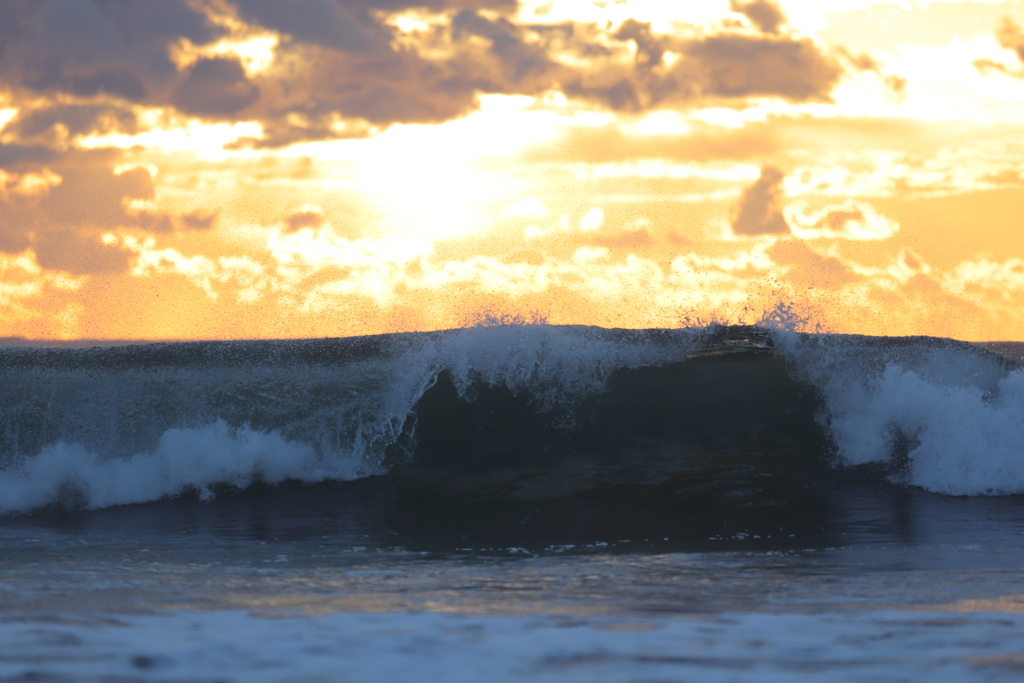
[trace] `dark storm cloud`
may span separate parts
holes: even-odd
[[[136,118],[131,109],[113,104],[97,104],[79,105],[73,104],[47,103],[35,108],[28,108],[10,123],[4,131],[9,135],[13,135],[23,142],[35,139],[44,140],[54,133],[55,127],[62,126],[68,135],[92,133],[103,133],[115,131],[131,133],[137,131]]]
[[[146,89],[136,75],[127,69],[108,69],[98,73],[82,74],[67,73],[68,69],[57,58],[26,67],[22,80],[22,84],[34,90],[58,90],[82,97],[90,97],[103,94],[138,102],[146,98]]]
[[[242,19],[288,34],[296,41],[352,52],[360,52],[370,49],[371,44],[358,25],[350,18],[341,5],[331,0],[235,0]]]
[[[0,144],[0,169],[12,169],[16,170],[25,167],[35,167],[42,163],[49,162],[58,156],[56,152],[46,146],[38,145],[6,144]]]
[[[653,34],[650,25],[627,19],[609,39],[596,24],[526,25],[514,23],[515,0],[227,0],[227,5],[191,3],[184,0],[15,0],[0,7],[0,78],[15,90],[61,97],[42,113],[27,105],[8,129],[30,137],[61,122],[70,135],[93,131],[132,131],[135,122],[130,103],[176,107],[180,112],[213,120],[256,120],[264,124],[265,138],[245,143],[271,147],[309,139],[366,135],[372,126],[446,121],[474,110],[480,93],[537,94],[552,89],[623,112],[770,96],[796,101],[826,101],[842,70],[811,41],[779,33],[786,17],[768,0],[731,3],[762,32],[734,31],[689,39]],[[265,28],[283,36],[267,71],[249,75],[235,56],[201,57],[181,70],[169,58],[169,47],[186,41],[197,46],[209,45],[229,31],[206,16],[229,6],[249,27],[234,28],[242,37]],[[416,9],[452,17],[414,36],[402,36],[387,22],[388,12]],[[634,42],[636,58],[632,65],[611,58],[616,41],[621,51]],[[682,56],[669,68],[664,59],[668,50]],[[561,54],[575,54],[573,61],[561,60]]]
[[[772,39],[741,35],[718,35],[688,44],[687,55],[699,61],[706,79],[702,84],[703,93],[735,98],[754,96],[776,96],[795,101],[828,100],[830,91],[840,76],[840,69],[833,61],[826,59],[810,40]]]
[[[785,173],[773,166],[764,166],[762,170],[759,179],[745,189],[741,197],[736,216],[732,225],[733,232],[738,235],[749,236],[772,234],[787,234],[791,232],[782,212],[782,206],[780,201],[781,185]]]
[[[594,24],[525,25],[515,22],[516,0],[217,0],[1,0],[0,5],[0,84],[19,113],[4,129],[0,168],[14,174],[53,172],[63,180],[42,193],[7,195],[0,207],[0,251],[36,250],[40,265],[76,272],[103,272],[128,267],[124,250],[100,243],[101,232],[119,227],[152,232],[210,229],[216,216],[204,214],[178,216],[127,209],[130,200],[154,197],[154,181],[142,168],[116,174],[113,168],[125,158],[121,151],[75,151],[76,135],[139,131],[138,105],[164,108],[211,121],[258,121],[265,135],[238,145],[279,146],[306,140],[366,135],[395,123],[436,123],[462,116],[476,108],[480,93],[536,95],[551,90],[616,111],[639,112],[658,107],[743,106],[748,98],[777,97],[793,101],[827,101],[843,69],[809,40],[784,33],[785,16],[767,0],[732,3],[759,31],[734,27],[686,38],[658,34],[647,24],[630,20],[611,30]],[[252,73],[235,55],[201,51],[226,36],[242,40],[267,29],[281,36],[267,69]],[[436,19],[428,28],[405,35],[388,22],[388,12],[420,10]],[[736,231],[784,232],[782,217],[757,224],[738,219]],[[722,141],[688,141],[694,155],[713,155],[739,140]],[[296,213],[286,221],[290,229],[316,221]],[[752,139],[742,144],[746,152],[764,147]],[[198,55],[174,51],[189,44],[200,50]],[[235,17],[216,22],[210,17],[225,11]],[[641,245],[644,233],[629,238]]]
[[[171,101],[178,110],[188,114],[218,118],[232,116],[259,100],[259,88],[249,81],[239,61],[234,58],[217,57],[199,59],[188,71],[187,77],[174,91]]]
[[[458,40],[468,35],[473,35],[490,40],[489,54],[494,57],[502,72],[499,81],[522,84],[534,77],[551,73],[557,66],[548,58],[544,44],[530,44],[525,41],[526,30],[504,18],[489,20],[470,10],[463,10],[454,17],[451,26],[453,37]]]
[[[811,40],[780,36],[727,33],[686,40],[652,36],[649,25],[630,20],[625,23],[615,37],[636,43],[637,52],[635,68],[626,71],[609,68],[602,71],[583,71],[562,88],[568,95],[597,101],[612,109],[620,111],[637,111],[660,106],[696,106],[720,100],[741,100],[752,97],[772,96],[794,101],[829,101],[831,92],[842,73],[840,66],[832,59],[824,55]],[[669,49],[683,56],[671,68],[665,69],[663,56]]]
[[[0,89],[7,90],[20,113],[4,129],[9,143],[67,148],[68,138],[88,133],[137,132],[137,124],[133,104],[165,106],[175,84],[185,77],[169,57],[169,45],[186,40],[198,45],[208,44],[224,34],[224,30],[215,26],[183,0],[4,0],[0,5]],[[223,97],[238,99],[237,92],[227,88]],[[0,165],[5,165],[5,159],[0,154]]]
[[[730,0],[730,9],[734,12],[743,14],[762,32],[775,34],[779,32],[781,27],[787,23],[785,15],[777,5],[769,0],[752,0],[748,1],[738,0]]]
[[[43,2],[5,2],[0,11],[0,25],[4,25],[0,73],[7,82],[40,92],[63,92],[85,97],[103,94],[139,102],[178,74],[168,55],[168,45],[184,37],[196,44],[206,44],[222,33],[182,0],[47,0]]]

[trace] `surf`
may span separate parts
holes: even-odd
[[[0,348],[0,514],[20,514],[52,506],[99,508],[185,495],[208,498],[226,490],[291,482],[379,480],[406,494],[521,501],[609,495],[658,498],[729,499],[771,505],[823,480],[859,476],[951,495],[1000,495],[1024,493],[1024,361],[980,346],[930,337],[895,338],[796,332],[778,327],[713,325],[671,330],[623,330],[538,324],[482,326],[450,331],[317,340],[198,342],[88,348]]]

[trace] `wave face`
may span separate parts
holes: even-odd
[[[824,472],[870,469],[894,481],[952,495],[1024,493],[1024,373],[1020,361],[959,342],[927,338],[877,338],[732,327],[629,331],[525,324],[332,340],[209,342],[84,349],[0,349],[0,514],[22,513],[50,505],[92,508],[147,501],[190,492],[206,498],[222,487],[244,487],[256,482],[348,480],[380,475],[405,490],[537,499],[622,487],[682,496],[710,490],[733,496],[785,496]]]

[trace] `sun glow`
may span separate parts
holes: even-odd
[[[124,23],[59,45],[11,34],[26,62],[3,75],[0,102],[0,336],[160,338],[339,335],[455,326],[482,311],[566,323],[626,326],[674,325],[685,319],[747,320],[751,310],[793,300],[829,329],[852,332],[952,334],[967,338],[1024,337],[1019,216],[1023,209],[1024,3],[735,1],[699,2],[528,0],[506,10],[433,3],[357,15],[344,3],[319,3],[316,17],[283,14],[276,3],[217,2],[181,5],[180,23]]]
[[[192,119],[171,126],[151,128],[145,131],[133,134],[117,133],[95,134],[83,136],[76,139],[76,146],[83,149],[117,148],[126,150],[136,148],[158,151],[163,153],[190,152],[205,160],[218,161],[233,155],[247,155],[247,150],[228,151],[226,147],[243,139],[259,139],[263,137],[262,127],[258,122],[210,123]]]
[[[482,98],[480,110],[465,118],[437,125],[396,125],[377,136],[367,139],[304,143],[291,146],[282,154],[312,158],[323,164],[330,186],[354,190],[371,201],[382,215],[381,230],[388,235],[406,235],[430,241],[464,236],[486,228],[493,212],[516,198],[525,186],[515,176],[494,168],[527,146],[553,138],[557,133],[557,118],[547,112],[530,110],[534,98],[493,96]]]

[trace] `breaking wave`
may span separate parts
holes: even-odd
[[[183,494],[209,497],[222,487],[245,487],[255,482],[349,480],[377,476],[404,488],[525,498],[564,496],[613,486],[683,494],[711,490],[727,495],[780,495],[818,474],[868,471],[881,479],[957,496],[1024,493],[1024,363],[1007,355],[952,340],[797,333],[766,328],[731,326],[639,331],[541,325],[503,325],[450,331],[327,340],[206,342],[83,349],[0,348],[0,514],[22,513],[52,505],[91,508],[148,501]]]

